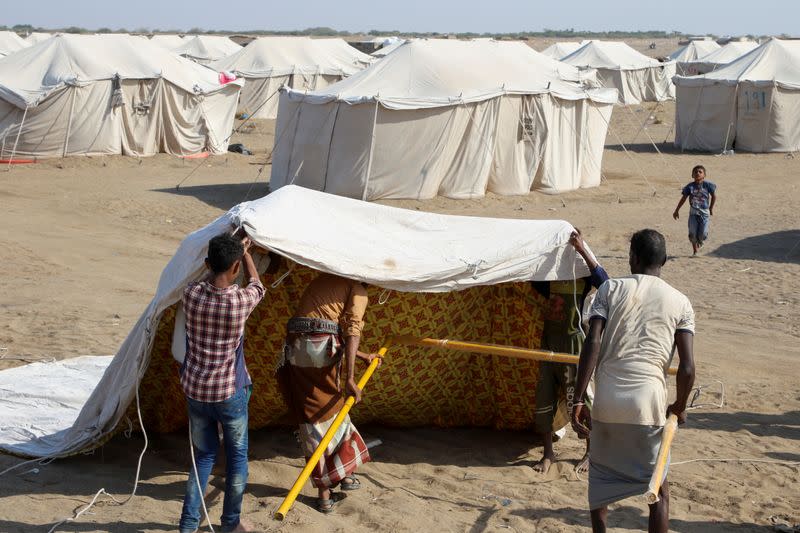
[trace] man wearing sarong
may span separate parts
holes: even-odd
[[[576,280],[533,282],[534,289],[548,300],[547,309],[544,316],[541,349],[575,355],[579,354],[584,337],[580,324],[584,302],[592,287],[597,288],[608,279],[607,273],[587,251],[580,230],[576,229],[570,236],[570,243],[589,266],[590,276]],[[546,475],[556,458],[553,447],[554,431],[568,424],[573,402],[577,365],[544,361],[540,363],[536,394],[535,417],[535,429],[543,439],[543,455],[541,460],[532,467],[536,471]],[[588,465],[589,439],[586,437],[586,452],[575,468],[576,472],[584,473]],[[566,402],[561,401],[562,396],[566,398]],[[558,418],[562,421],[559,425]]]
[[[341,373],[343,361],[346,368],[345,386],[347,395],[353,395],[358,403],[361,396],[354,374],[356,358],[369,362],[377,355],[363,353],[358,350],[363,324],[363,318],[368,302],[366,289],[361,283],[330,274],[321,274],[305,289],[293,318],[288,323],[282,363],[278,371],[280,384],[290,410],[299,425],[299,437],[305,456],[309,459],[344,404],[345,396],[341,388]],[[360,435],[347,415],[311,475],[312,484],[318,489],[317,509],[325,514],[331,512],[337,500],[331,492],[338,485],[343,491],[360,489],[360,483],[354,472],[358,466],[370,460],[369,451]]]
[[[589,330],[580,358],[572,420],[574,430],[591,436],[588,496],[593,532],[606,532],[607,506],[611,503],[645,492],[654,470],[664,424],[669,413],[675,413],[680,424],[685,422],[688,397],[694,382],[693,340],[694,314],[688,298],[659,278],[666,259],[665,238],[655,230],[645,229],[634,234],[630,242],[629,262],[632,276],[608,280],[599,289],[592,305]],[[668,532],[669,488],[666,471],[657,502],[649,507],[649,532]],[[679,357],[676,401],[668,406],[666,377],[676,346]],[[585,405],[584,394],[593,371],[595,374],[595,396],[591,414]]]

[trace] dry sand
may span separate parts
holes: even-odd
[[[699,386],[724,382],[727,402],[723,409],[702,408],[692,412],[673,445],[673,461],[721,458],[800,461],[800,396],[798,392],[800,241],[799,159],[781,154],[719,156],[675,153],[667,139],[675,105],[616,108],[603,163],[606,181],[598,188],[554,196],[488,197],[471,201],[394,201],[385,203],[415,209],[483,216],[566,219],[580,228],[610,274],[627,274],[627,239],[634,230],[651,226],[666,234],[671,255],[663,277],[690,297],[697,313],[696,351]],[[0,172],[0,233],[4,270],[0,301],[0,347],[8,349],[0,369],[22,364],[19,359],[113,353],[152,296],[160,272],[182,238],[237,203],[266,194],[269,166],[258,178],[258,171],[272,142],[274,124],[265,121],[236,139],[257,151],[253,158],[232,154],[198,163],[162,156],[139,160],[125,157],[60,159]],[[251,434],[250,483],[244,503],[244,517],[267,530],[316,531],[589,531],[585,482],[571,471],[581,452],[581,444],[572,434],[556,445],[561,461],[544,477],[529,468],[542,451],[532,434],[471,429],[402,431],[365,426],[365,437],[384,441],[374,452],[374,462],[363,468],[364,489],[351,494],[330,517],[313,511],[312,489],[308,485],[284,524],[270,518],[303,462],[288,430],[261,430]],[[702,462],[672,467],[672,529],[679,532],[769,531],[775,519],[800,524],[799,466]],[[142,437],[138,433],[128,440],[121,435],[94,453],[41,466],[38,474],[13,472],[0,478],[0,531],[43,531],[87,502],[101,486],[120,499],[131,491]],[[137,496],[126,506],[98,505],[60,531],[175,531],[189,462],[184,435],[153,436],[144,461]],[[685,218],[674,222],[670,217],[693,164],[704,163],[720,192],[709,241],[700,258],[690,259]],[[611,531],[641,530],[646,524],[646,507],[636,498],[611,507]],[[223,483],[217,476],[209,501],[212,517],[218,524]],[[658,122],[633,138],[648,115]],[[0,470],[18,462],[16,458],[0,455]],[[647,142],[647,134],[659,143],[662,156]],[[174,185],[197,168],[179,192]]]

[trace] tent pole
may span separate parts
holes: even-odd
[[[367,202],[367,194],[371,171],[376,135],[376,128],[378,109],[379,103],[376,95],[375,104],[375,108],[373,118],[373,123],[372,127],[370,149],[368,159],[364,189],[362,195],[362,200]]]
[[[355,397],[350,395],[322,439],[287,495],[274,515],[274,519],[283,521],[303,486],[319,462],[333,437],[355,402]],[[378,351],[378,357],[374,358],[358,382],[359,389],[363,389],[392,344],[392,338]]]
[[[445,339],[425,338],[419,338],[411,336],[399,336],[394,339],[394,343],[402,345],[436,348],[456,351],[500,356],[537,361],[544,361],[560,363],[577,364],[580,356],[563,353],[510,346]],[[669,368],[667,373],[674,376],[677,372],[677,368]]]
[[[69,114],[67,127],[62,154],[62,158],[67,156],[69,138],[71,131],[71,126],[74,108],[77,88],[73,87]]]
[[[18,143],[19,138],[26,118],[27,112],[29,108],[26,105],[23,115],[22,120],[19,126],[13,147],[11,155],[9,159],[8,166],[8,170],[10,170],[16,151]],[[3,140],[3,146],[5,143],[5,137]]]

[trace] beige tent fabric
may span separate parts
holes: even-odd
[[[553,44],[541,51],[542,54],[557,60],[560,60],[576,51],[586,43],[586,41],[574,42],[567,41],[569,42],[557,42]]]
[[[677,69],[677,74],[682,75],[694,75],[687,67],[687,62],[699,60],[711,53],[720,49],[720,45],[712,40],[695,40],[673,52],[669,57],[669,59],[676,62]]]
[[[14,32],[10,31],[0,31],[0,57],[6,56],[28,47],[32,44],[20,37]]]
[[[151,37],[150,41],[170,51],[173,51],[181,47],[185,44],[185,40],[181,36],[174,34],[156,34]]]
[[[2,156],[45,157],[112,154],[146,156],[161,152],[185,156],[205,150],[220,154],[227,150],[227,138],[232,130],[239,84],[220,85],[215,73],[180,57],[175,56],[144,39],[133,40],[125,36],[65,36],[59,35],[0,61],[0,150]],[[119,103],[114,98],[116,75],[122,97]]]
[[[684,149],[718,152],[729,149],[757,152],[784,152],[800,150],[800,42],[772,39],[719,70],[700,76],[674,77],[678,92],[675,145]]]
[[[31,32],[24,40],[31,45],[37,44],[42,41],[46,40],[53,36],[53,34],[45,32]]]
[[[689,76],[705,74],[712,72],[734,61],[758,47],[758,43],[751,41],[733,41],[699,58],[682,62],[679,67],[683,74]]]
[[[223,58],[238,52],[242,47],[226,36],[204,35],[200,35],[191,37],[186,36],[182,44],[171,51],[201,64],[206,64]]]
[[[358,51],[341,39],[313,39],[306,37],[264,37],[253,41],[233,55],[211,62],[208,66],[214,70],[232,72],[246,80],[237,112],[254,118],[273,119],[277,117],[278,105],[278,91],[283,85],[299,91],[311,91],[320,90],[361,70],[372,61],[371,57]]]
[[[619,105],[637,104],[642,102],[667,100],[675,98],[675,91],[671,80],[676,71],[675,61],[662,63],[638,52],[623,42],[597,41],[588,41],[574,52],[561,59],[564,63],[583,69],[596,69],[599,83],[604,87],[618,89]]]
[[[291,183],[340,195],[367,200],[394,198],[428,199],[439,195],[455,198],[480,198],[488,191],[503,194],[526,194],[533,189],[551,193],[599,185],[602,149],[613,103],[617,100],[615,91],[586,89],[558,78],[560,66],[524,45],[510,46],[492,41],[455,42],[418,40],[405,44],[373,66],[325,90],[307,94],[286,90],[281,92],[271,179],[272,190]]]

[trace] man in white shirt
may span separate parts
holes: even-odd
[[[693,339],[694,331],[694,314],[688,298],[659,278],[666,259],[665,238],[655,230],[646,229],[635,233],[631,239],[629,259],[632,276],[606,281],[599,289],[591,309],[589,331],[580,358],[572,416],[573,427],[580,434],[591,434],[592,443],[589,473],[589,501],[593,531],[606,532],[607,506],[611,503],[645,492],[653,472],[667,413],[677,414],[680,424],[686,420],[685,409],[694,380]],[[650,506],[649,532],[668,532],[669,490],[665,475],[657,503]],[[667,407],[666,375],[676,346],[680,362],[677,377],[677,400]],[[591,414],[584,404],[584,395],[593,371],[595,373],[595,396]]]

